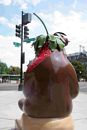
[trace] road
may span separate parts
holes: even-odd
[[[79,87],[80,85],[79,89],[80,87],[80,92],[83,92],[87,94],[87,82],[79,82]]]
[[[16,83],[0,83],[0,91],[6,91],[13,90],[17,91],[18,89],[18,85],[20,84]],[[87,93],[87,82],[79,82],[80,89],[80,93],[81,92]]]
[[[0,83],[0,91],[9,91],[9,90],[13,91],[13,90],[17,91],[18,89],[18,85],[20,84],[14,83]]]

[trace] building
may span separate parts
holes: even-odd
[[[68,55],[68,59],[71,61],[76,61],[76,60],[81,62],[87,64],[87,52],[76,52],[78,53],[73,53]]]
[[[87,52],[85,51],[83,52],[79,52],[71,54],[68,55],[68,59],[72,62],[73,61],[79,61],[83,64],[84,64],[87,69]]]

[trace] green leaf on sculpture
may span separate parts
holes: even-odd
[[[62,36],[48,35],[48,39],[49,45],[48,45],[51,51],[54,51],[57,47],[58,45],[60,49],[62,49],[66,46],[65,45],[62,40],[61,37]],[[35,43],[34,41],[32,45],[34,45],[35,53],[38,54],[40,49],[41,48],[42,48],[46,41],[47,36],[43,35],[38,35],[40,36],[36,37]]]

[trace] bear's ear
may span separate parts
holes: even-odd
[[[70,41],[68,39],[66,34],[62,32],[57,32],[53,34],[56,36],[59,36],[61,40],[62,40],[66,47]]]
[[[61,35],[67,36],[65,33],[61,32],[55,32],[54,35],[63,34]]]

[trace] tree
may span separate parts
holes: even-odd
[[[9,68],[9,72],[8,70],[9,74],[16,75],[20,74],[20,68],[19,67],[11,66]]]
[[[4,63],[0,61],[0,74],[7,74],[8,72],[8,68],[6,64],[7,63]]]
[[[78,61],[74,61],[72,62],[71,62],[75,69],[77,74],[78,80],[81,80],[79,79],[84,78],[85,80],[87,71],[85,65]]]
[[[0,74],[10,74],[15,75],[13,74],[18,75],[20,74],[20,68],[18,67],[12,66],[8,67],[7,64],[0,61]]]

